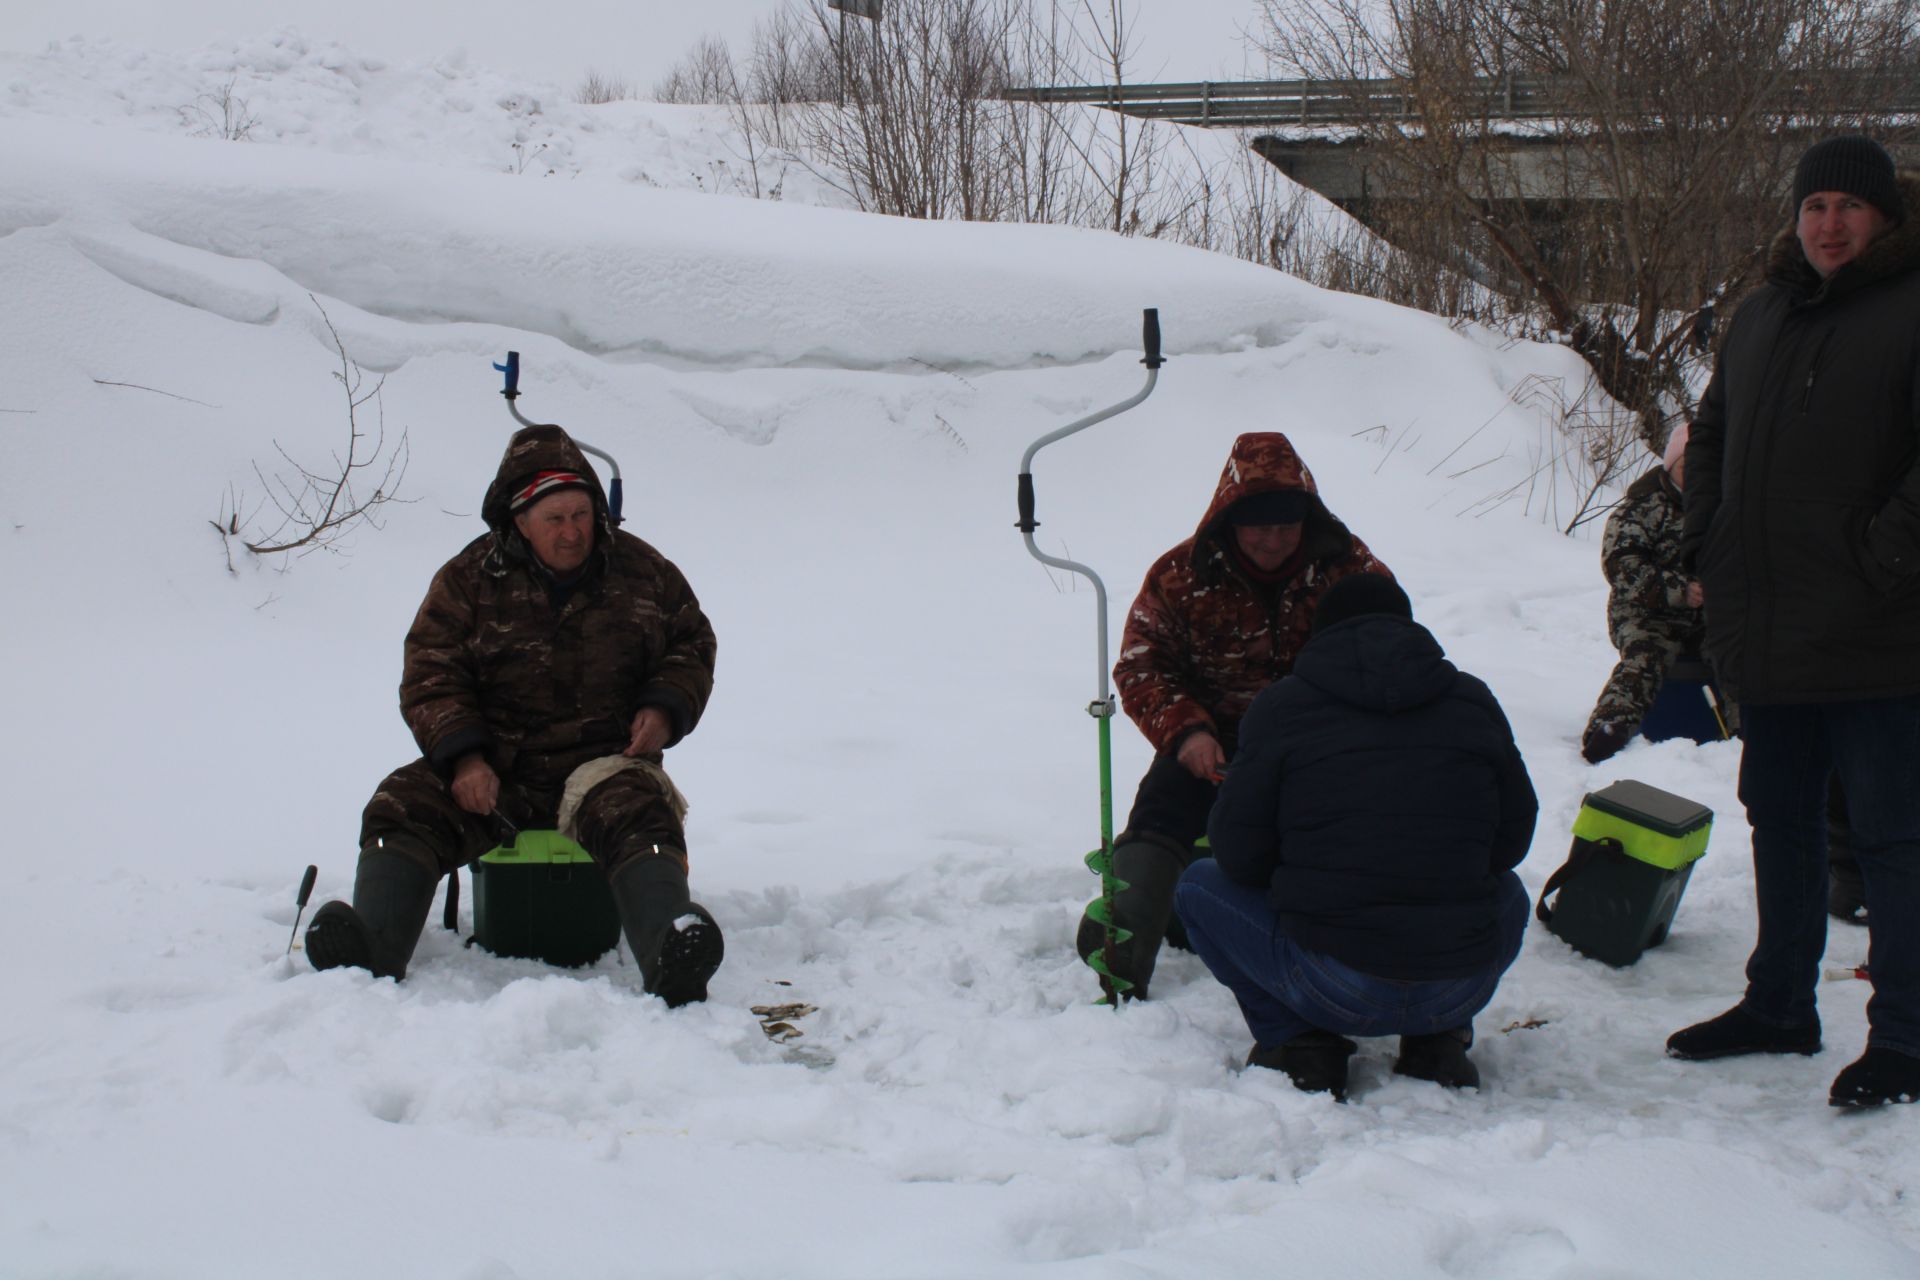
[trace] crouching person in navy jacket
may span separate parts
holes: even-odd
[[[1239,745],[1209,818],[1212,858],[1195,862],[1178,885],[1175,905],[1195,951],[1238,1001],[1255,1041],[1247,1064],[1283,1070],[1300,1090],[1345,1096],[1353,1036],[1401,1036],[1395,1072],[1457,1088],[1478,1087],[1478,1071],[1468,1057],[1472,1023],[1519,952],[1529,913],[1528,897],[1513,869],[1528,851],[1538,810],[1534,791],[1504,714],[1486,684],[1449,663],[1433,635],[1412,620],[1408,596],[1389,578],[1363,574],[1337,582],[1324,596],[1292,674],[1261,692],[1243,721]]]

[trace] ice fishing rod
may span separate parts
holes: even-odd
[[[286,955],[290,956],[295,940],[298,936],[300,920],[309,901],[317,878],[317,865],[308,865],[296,895],[296,916],[287,947]]]
[[[610,469],[611,476],[607,491],[608,514],[612,524],[617,528],[622,522],[622,479],[618,463],[611,455],[569,434],[574,442],[583,452],[604,461]],[[516,421],[527,427],[558,425],[535,423],[521,414],[514,402],[520,394],[518,388],[520,357],[518,351],[508,351],[505,365],[496,363],[491,366],[504,375],[505,384],[501,393],[506,400],[510,412]]]
[[[1032,463],[1040,449],[1140,405],[1154,389],[1163,360],[1157,307],[1143,312],[1143,363],[1148,370],[1145,384],[1136,395],[1039,437],[1025,451],[1017,483],[1018,523],[1029,553],[1043,564],[1083,576],[1094,585],[1096,609],[1097,697],[1086,709],[1098,724],[1101,821],[1101,845],[1085,857],[1086,866],[1101,877],[1101,896],[1087,907],[1087,915],[1103,927],[1102,947],[1088,956],[1086,963],[1104,978],[1116,1010],[1133,983],[1114,972],[1115,947],[1133,935],[1114,921],[1114,898],[1128,886],[1114,874],[1111,762],[1111,721],[1116,707],[1109,683],[1107,595],[1104,582],[1092,568],[1074,561],[1045,554],[1036,543],[1033,532],[1037,529]]]

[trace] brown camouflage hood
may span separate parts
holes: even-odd
[[[1194,567],[1200,568],[1224,546],[1225,516],[1230,507],[1248,496],[1291,489],[1305,493],[1310,501],[1301,543],[1305,560],[1315,560],[1344,552],[1351,541],[1350,533],[1325,507],[1309,469],[1284,434],[1276,432],[1245,433],[1235,439],[1209,507],[1198,525],[1191,545]]]
[[[1194,537],[1166,552],[1151,566],[1127,616],[1113,677],[1124,709],[1158,752],[1173,751],[1188,734],[1205,729],[1231,751],[1240,719],[1262,688],[1288,674],[1308,637],[1318,600],[1332,583],[1352,573],[1392,574],[1323,504],[1310,473],[1284,434],[1251,432],[1236,438],[1212,501]],[[1235,569],[1224,519],[1227,509],[1246,496],[1278,490],[1299,490],[1311,499],[1299,555],[1285,582],[1255,583]]]
[[[585,453],[561,427],[549,424],[524,427],[513,434],[483,501],[480,515],[492,531],[495,548],[505,560],[525,561],[530,555],[514,524],[510,508],[511,495],[541,471],[556,470],[575,472],[587,481],[597,517],[595,561],[603,561],[613,533],[606,494]],[[488,566],[495,573],[505,568],[505,563],[496,561]]]

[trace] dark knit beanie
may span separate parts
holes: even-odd
[[[1243,497],[1231,505],[1226,512],[1227,523],[1234,526],[1296,524],[1304,522],[1310,507],[1309,495],[1302,489],[1276,489]]]
[[[1902,202],[1892,157],[1881,145],[1866,136],[1834,137],[1811,146],[1797,164],[1793,187],[1793,206],[1796,212],[1810,194],[1828,191],[1844,192],[1867,201],[1895,220],[1902,216]]]
[[[1376,573],[1359,573],[1342,578],[1331,586],[1317,604],[1312,625],[1312,634],[1317,634],[1341,622],[1364,615],[1385,614],[1411,620],[1412,616],[1410,599],[1402,588],[1391,578]]]

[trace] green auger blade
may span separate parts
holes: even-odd
[[[1113,896],[1131,886],[1113,874],[1110,848],[1102,848],[1089,852],[1084,860],[1089,869],[1100,875],[1102,886],[1101,896],[1090,902],[1086,909],[1086,915],[1104,928],[1105,934],[1102,947],[1086,956],[1085,963],[1100,976],[1105,995],[1102,1002],[1118,1005],[1120,999],[1136,985],[1132,981],[1116,974],[1112,968],[1113,948],[1135,936],[1132,931],[1116,923],[1113,912]]]

